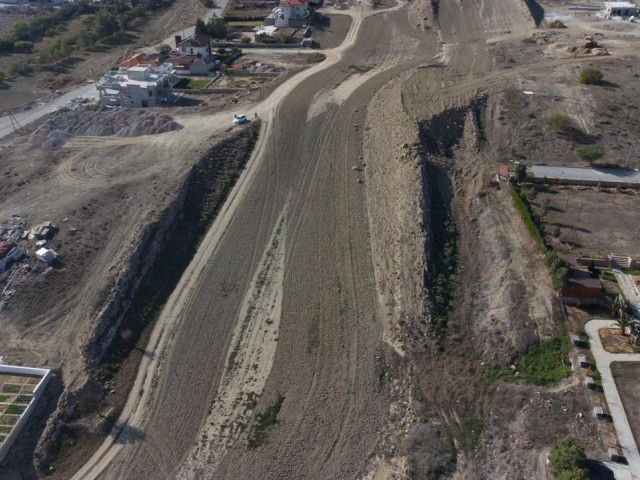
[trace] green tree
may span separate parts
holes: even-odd
[[[204,35],[208,34],[208,30],[207,26],[202,18],[198,18],[196,21],[195,26],[195,34],[198,35]]]
[[[561,234],[561,231],[559,227],[557,226],[555,226],[552,232],[552,234],[554,237],[555,238],[559,238]]]
[[[13,50],[15,51],[29,53],[31,52],[34,45],[33,42],[21,40],[14,42],[13,46]]]
[[[530,201],[534,201],[537,197],[538,192],[535,186],[532,186],[527,193],[527,199]]]
[[[98,38],[104,38],[112,35],[119,30],[119,24],[114,14],[104,8],[103,8],[93,17],[94,31]]]
[[[579,83],[583,84],[594,85],[598,85],[602,83],[604,78],[603,74],[599,70],[592,68],[586,68],[580,73],[579,78]]]
[[[226,24],[224,20],[220,18],[211,18],[207,25],[207,32],[212,38],[217,39],[225,39],[228,33],[228,29]]]
[[[549,464],[550,470],[554,477],[561,475],[564,472],[578,469],[585,470],[586,466],[586,456],[583,448],[572,439],[568,437],[555,444],[550,453],[549,458]]]
[[[13,34],[17,40],[29,40],[31,37],[30,28],[25,22],[21,20],[17,20],[14,24],[12,30]]]
[[[574,468],[574,469],[562,471],[561,473],[555,476],[555,480],[590,480],[590,477],[586,469],[582,468]]]
[[[526,171],[526,167],[522,164],[518,164],[515,168],[514,175],[516,182],[520,183],[525,180],[527,175]]]

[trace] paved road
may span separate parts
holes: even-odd
[[[631,479],[640,480],[640,454],[630,426],[610,368],[611,362],[640,362],[640,354],[612,354],[605,351],[598,334],[598,330],[611,327],[613,321],[603,320],[592,320],[586,324],[586,330],[590,340],[591,350],[596,362],[597,367],[601,375],[603,389],[618,437],[618,441],[628,462]]]
[[[640,319],[640,295],[634,281],[632,277],[618,270],[613,270],[619,285],[629,302],[631,307],[634,311],[636,318]]]

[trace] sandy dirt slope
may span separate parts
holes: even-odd
[[[351,171],[352,159],[361,156],[361,129],[365,107],[373,93],[397,73],[393,67],[365,83],[339,107],[331,104],[326,112],[313,117],[305,130],[292,136],[291,125],[304,124],[309,108],[309,92],[341,83],[349,77],[348,67],[367,58],[375,64],[398,50],[388,32],[380,39],[381,24],[390,20],[399,25],[398,31],[411,32],[401,12],[388,18],[376,17],[369,20],[353,51],[348,51],[337,67],[305,79],[304,87],[293,90],[276,114],[272,133],[254,180],[250,185],[203,274],[202,281],[190,300],[154,393],[154,410],[138,440],[121,446],[122,455],[105,470],[102,478],[171,478],[192,445],[199,441],[198,430],[207,417],[208,406],[215,399],[225,363],[219,361],[228,351],[243,299],[286,199],[290,197],[286,243],[284,290],[278,347],[271,373],[256,409],[263,412],[280,392],[285,398],[277,426],[269,432],[269,442],[253,452],[240,443],[231,448],[215,476],[234,478],[293,478],[318,474],[336,477],[352,476],[365,467],[377,444],[376,433],[384,423],[386,398],[382,333],[368,240],[368,229],[364,188],[356,182],[360,173]],[[309,432],[313,432],[314,442],[309,444]],[[400,38],[400,45],[413,40]],[[407,63],[416,65],[425,58]]]

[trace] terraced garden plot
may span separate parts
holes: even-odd
[[[0,375],[0,445],[6,440],[20,417],[22,415],[33,398],[33,391],[41,378],[34,376],[8,375]]]

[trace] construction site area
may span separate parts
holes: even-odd
[[[582,478],[637,479],[636,455],[619,423],[621,409],[610,401],[611,384],[620,393],[630,428],[637,437],[637,364],[614,355],[637,355],[633,332],[620,323],[618,298],[640,299],[634,279],[640,258],[639,190],[631,186],[562,184],[546,174],[554,167],[609,171],[632,177],[640,166],[637,148],[640,23],[594,0],[578,8],[568,2],[548,0],[413,0],[392,2],[346,2],[317,8],[332,21],[317,50],[249,48],[212,74],[179,74],[148,55],[129,72],[112,70],[97,100],[59,109],[50,103],[20,112],[21,127],[0,139],[0,363],[52,369],[51,379],[36,403],[29,395],[35,380],[0,374],[0,448],[28,404],[32,409],[0,465],[2,479],[198,479],[202,478],[529,479],[560,478],[553,459],[563,440],[580,445]],[[273,2],[234,2],[225,12],[238,16],[275,8]],[[212,48],[178,32],[173,48]],[[192,18],[188,0],[174,0],[183,26]],[[194,52],[188,68],[203,66]],[[60,98],[82,95],[71,87]],[[607,321],[599,331],[591,321]]]

